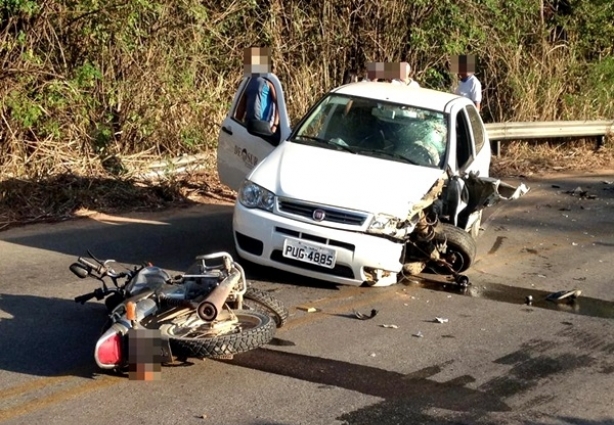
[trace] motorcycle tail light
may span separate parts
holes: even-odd
[[[110,332],[104,335],[97,343],[95,356],[98,364],[101,368],[111,368],[121,364],[122,358],[122,339],[120,334],[116,332]]]

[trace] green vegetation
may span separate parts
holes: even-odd
[[[317,2],[298,0],[263,2],[247,0],[0,0],[0,178],[27,178],[62,173],[92,174],[106,171],[120,176],[126,170],[125,164],[206,150],[215,147],[217,133],[242,74],[242,49],[254,45],[271,45],[294,120],[322,93],[339,83],[344,70],[371,61],[409,61],[416,71],[416,79],[428,87],[450,90],[454,82],[447,70],[447,57],[456,54],[475,54],[480,60],[477,72],[485,87],[484,117],[486,121],[518,120],[595,119],[614,117],[614,3],[610,0],[544,0],[544,9],[535,0],[324,0]]]

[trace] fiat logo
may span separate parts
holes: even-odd
[[[315,221],[320,221],[324,220],[325,216],[326,216],[325,211],[320,209],[315,209],[312,215],[312,216]]]

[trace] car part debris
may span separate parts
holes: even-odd
[[[447,323],[448,321],[448,319],[446,318],[436,317],[433,321],[433,322],[438,323]]]
[[[304,311],[308,313],[316,312],[317,310],[317,308],[310,306],[298,306],[297,309],[303,311]]]
[[[355,310],[353,310],[355,317],[359,319],[360,320],[368,320],[373,318],[377,315],[378,311],[379,310],[373,309],[372,308],[370,315],[366,315],[359,312]]]
[[[469,279],[466,275],[458,274],[455,279],[456,283],[460,285],[461,287],[465,287],[469,285],[470,283]]]
[[[386,328],[398,329],[398,326],[393,324],[383,324],[379,326]]]
[[[580,296],[582,290],[573,289],[575,290],[571,290],[561,291],[549,294],[545,299],[554,302],[559,302],[565,300],[574,300]]]

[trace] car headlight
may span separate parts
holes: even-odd
[[[378,233],[382,233],[388,230],[395,230],[398,222],[398,218],[385,214],[376,214],[368,228],[368,232]]]
[[[275,195],[266,189],[246,179],[241,186],[238,192],[238,201],[244,206],[248,208],[257,208],[272,212],[275,202]]]

